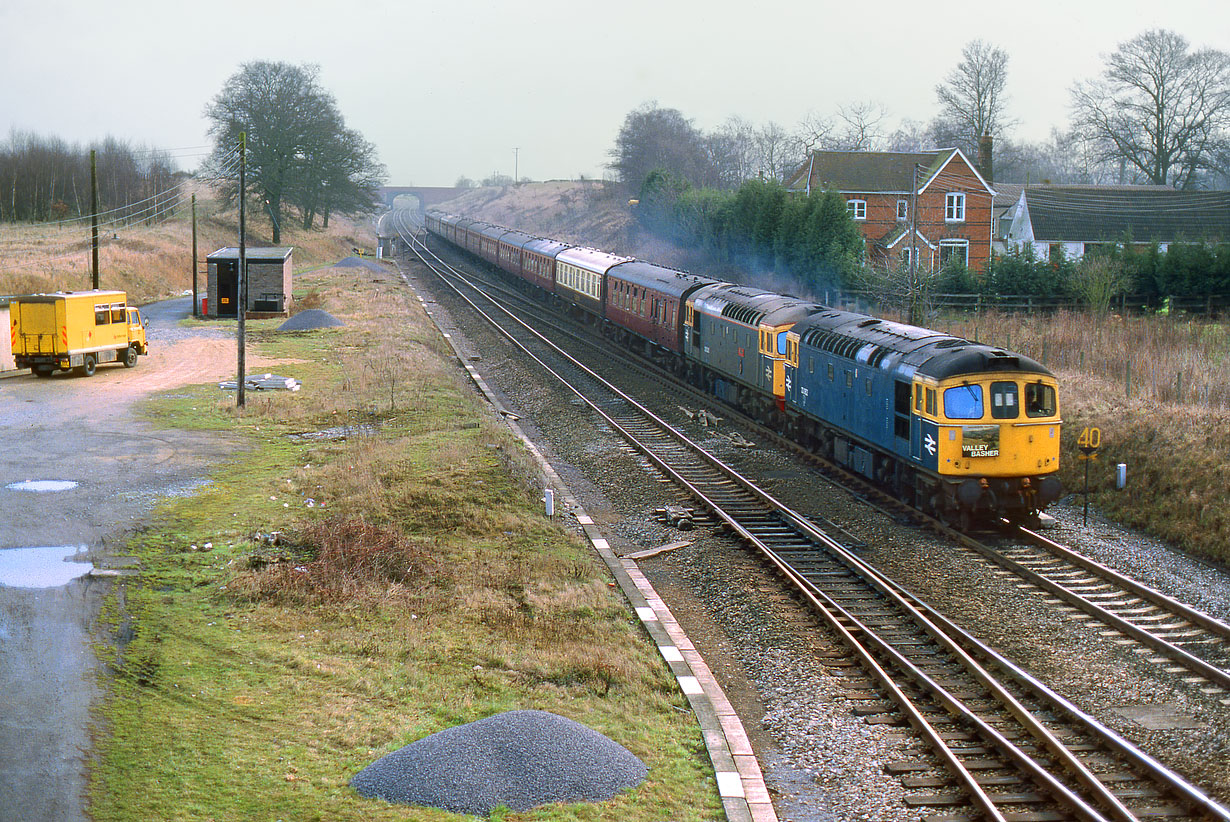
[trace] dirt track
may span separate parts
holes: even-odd
[[[159,500],[200,478],[212,463],[229,453],[233,445],[215,435],[153,428],[135,418],[134,410],[151,392],[234,377],[237,356],[232,326],[188,332],[175,324],[191,310],[189,297],[147,307],[151,353],[133,369],[105,365],[90,379],[61,374],[42,380],[25,373],[0,380],[0,550],[48,546],[84,546],[97,563],[123,547],[125,539]],[[0,586],[0,690],[6,705],[0,713],[0,822],[35,819],[82,820],[89,738],[90,704],[98,697],[93,675],[97,666],[89,647],[91,627],[111,579],[87,574],[63,586],[38,588]],[[8,489],[10,484],[30,480],[65,480],[79,483],[72,490],[36,493]]]

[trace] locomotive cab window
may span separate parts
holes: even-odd
[[[1019,416],[1018,387],[1015,382],[992,382],[990,389],[992,417],[996,419],[1014,419]]]
[[[983,415],[983,395],[981,386],[968,384],[949,388],[944,390],[944,414],[950,419],[981,419]]]
[[[1043,417],[1054,416],[1057,412],[1056,392],[1053,387],[1039,382],[1025,385],[1025,409],[1028,417]]]

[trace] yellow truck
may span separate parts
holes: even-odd
[[[135,367],[138,356],[148,353],[144,322],[137,307],[128,306],[125,291],[91,290],[87,291],[29,295],[13,298],[10,303],[11,345],[17,368],[30,368],[36,377],[47,377],[57,370],[74,370],[78,375],[92,376],[100,363],[121,362],[127,367]]]

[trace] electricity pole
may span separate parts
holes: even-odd
[[[519,182],[519,147],[513,148],[514,154],[514,174],[513,181],[516,186]]]
[[[199,307],[197,276],[198,256],[197,230],[196,215],[196,196],[192,193],[191,198],[192,232],[192,312],[194,318],[199,318]]]
[[[90,156],[91,178],[91,238],[92,260],[92,288],[97,291],[100,287],[98,215],[99,208],[98,203],[98,190],[96,156],[96,150],[91,149]]]
[[[915,325],[919,322],[917,299],[918,265],[917,230],[917,196],[919,164],[915,163],[913,167],[911,189],[910,220],[910,246],[911,250],[908,283],[908,297],[909,323]]]
[[[245,214],[246,160],[246,132],[240,132],[240,148],[239,187],[238,193],[239,201],[239,243],[238,266],[238,318],[237,407],[241,408],[245,407],[245,319],[247,299]]]

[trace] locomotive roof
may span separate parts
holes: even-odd
[[[721,282],[716,282],[697,291],[693,298],[695,308],[703,313],[726,318],[754,327],[764,323],[774,325],[798,320],[811,314],[824,310],[823,306],[796,298],[748,286]]]
[[[639,260],[628,260],[609,269],[608,275],[636,285],[680,298],[700,286],[716,283],[713,279]]]
[[[918,374],[940,380],[956,376],[994,371],[1012,371],[1050,375],[1049,371],[1038,362],[1026,356],[929,329],[835,309],[828,309],[799,322],[792,331],[800,335],[800,346],[816,348],[874,367],[896,371],[900,376],[909,377]]]
[[[557,262],[565,262],[602,275],[611,267],[622,262],[629,261],[634,258],[619,256],[588,247],[569,247],[558,252],[556,256]]]

